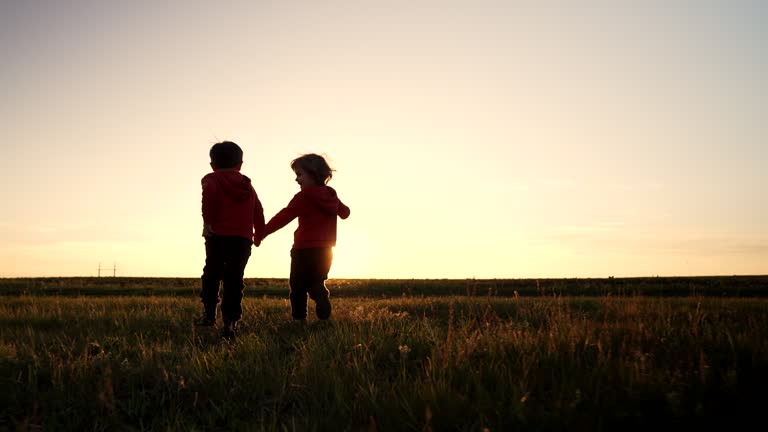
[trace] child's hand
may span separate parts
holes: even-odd
[[[203,237],[210,237],[214,235],[216,233],[212,230],[211,225],[204,225],[203,231],[202,234]]]
[[[254,236],[253,238],[253,242],[256,247],[260,246],[265,237],[262,233],[262,236],[260,237]]]

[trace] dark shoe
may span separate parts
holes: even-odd
[[[236,327],[237,321],[231,322],[225,321],[224,325],[220,331],[220,337],[226,339],[230,339],[236,337]]]
[[[216,322],[215,318],[210,316],[206,314],[203,314],[194,321],[195,326],[199,326],[206,327],[215,326]]]

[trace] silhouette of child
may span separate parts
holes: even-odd
[[[327,320],[331,314],[330,294],[325,284],[333,259],[332,248],[336,245],[337,223],[337,216],[346,219],[350,214],[350,209],[339,199],[335,190],[326,184],[332,177],[333,170],[322,156],[315,154],[305,154],[293,160],[290,165],[296,175],[296,181],[301,189],[291,200],[286,207],[277,213],[266,225],[263,233],[264,237],[280,229],[297,217],[299,222],[298,227],[294,233],[294,240],[291,252],[291,264],[289,281],[292,316],[295,320],[305,321],[307,316],[307,294],[315,302],[317,319]]]
[[[194,323],[200,326],[214,326],[216,322],[216,309],[219,302],[219,285],[222,284],[221,307],[223,326],[221,330],[221,337],[235,337],[236,324],[242,315],[242,302],[244,287],[243,274],[251,253],[251,244],[259,245],[263,234],[264,224],[263,207],[248,177],[240,173],[243,151],[235,142],[225,141],[213,145],[210,151],[210,165],[213,171],[202,178],[202,211],[206,256],[200,295],[203,306],[203,313]]]

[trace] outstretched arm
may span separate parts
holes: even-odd
[[[270,234],[280,229],[289,223],[294,219],[299,216],[302,206],[302,201],[298,193],[289,203],[288,206],[280,211],[267,222],[263,231],[262,239],[267,237]]]

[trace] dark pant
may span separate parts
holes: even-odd
[[[290,299],[293,319],[304,320],[307,316],[307,294],[315,302],[317,319],[327,320],[331,314],[331,304],[329,298],[329,292],[324,283],[327,278],[332,262],[333,256],[332,247],[322,248],[291,249],[290,290]]]
[[[243,278],[245,268],[251,253],[252,242],[245,238],[237,236],[214,236],[206,238],[205,244],[206,254],[206,259],[202,277],[202,288],[200,294],[206,313],[209,317],[215,318],[216,305],[219,301],[219,291],[220,281],[222,286],[221,301],[221,310],[224,321],[233,322],[239,320],[242,315],[241,303],[243,296],[244,285]]]

